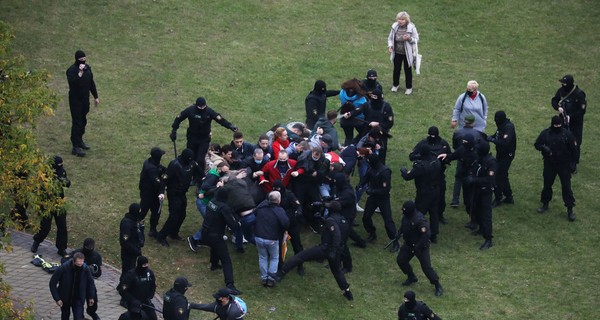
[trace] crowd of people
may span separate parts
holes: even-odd
[[[436,297],[443,294],[440,278],[431,265],[429,247],[444,238],[439,226],[446,223],[446,169],[452,161],[457,161],[451,207],[458,208],[461,189],[464,206],[469,218],[465,225],[473,234],[482,236],[481,251],[493,247],[492,209],[515,201],[509,179],[509,169],[515,156],[517,141],[515,126],[501,109],[494,113],[495,133],[486,135],[489,106],[476,81],[468,81],[466,91],[457,98],[451,118],[451,126],[455,131],[450,142],[442,138],[436,126],[430,126],[424,139],[416,143],[410,154],[411,168],[399,168],[403,180],[414,180],[416,191],[414,199],[403,202],[401,221],[394,221],[391,207],[392,169],[386,163],[388,144],[394,123],[394,108],[386,101],[375,70],[368,70],[365,79],[351,79],[342,83],[340,90],[328,90],[325,81],[317,80],[305,100],[306,120],[277,124],[259,136],[255,143],[200,97],[174,117],[170,137],[176,150],[179,126],[187,119],[186,148],[164,167],[161,161],[165,151],[157,147],[151,149],[149,158],[143,163],[139,181],[140,201],[131,204],[120,224],[121,277],[118,289],[127,310],[122,319],[157,319],[152,300],[156,289],[155,276],[142,252],[146,240],[145,219],[150,211],[148,235],[164,247],[170,246],[169,241],[186,241],[192,253],[200,252],[202,246],[210,248],[210,270],[222,270],[225,287],[214,294],[216,302],[206,305],[187,303],[184,293],[191,284],[184,278],[177,278],[172,289],[165,294],[163,312],[166,319],[186,319],[190,309],[212,311],[225,320],[228,312],[245,313],[234,297],[243,293],[236,287],[232,261],[226,241],[231,237],[236,252],[245,253],[248,245],[256,245],[261,286],[272,287],[294,268],[301,275],[305,274],[304,261],[326,260],[342,294],[348,300],[355,299],[345,275],[353,270],[351,248],[365,249],[379,238],[373,218],[376,212],[381,214],[390,252],[398,252],[396,262],[407,278],[402,284],[408,286],[417,281],[409,260],[417,256],[424,274],[435,288]],[[569,182],[578,162],[585,108],[585,93],[575,85],[573,77],[568,75],[560,79],[562,85],[551,102],[558,113],[536,141],[535,147],[544,157],[544,188],[541,195],[540,213],[548,211],[555,177],[559,176],[568,219],[573,222],[575,201]],[[99,303],[92,279],[101,275],[101,260],[95,255],[93,239],[86,239],[82,250],[73,254],[53,275],[50,284],[53,297],[68,319],[70,311],[82,318],[84,303],[93,319],[99,319],[94,308]],[[76,51],[74,63],[67,72],[72,120],[71,140],[74,155],[82,158],[90,147],[83,140],[90,95],[99,103],[97,90],[84,51]],[[392,93],[398,92],[401,67],[405,71],[407,95],[412,94],[412,72],[417,54],[418,33],[407,12],[400,12],[388,38],[388,48],[394,65]],[[56,244],[60,255],[66,254],[66,228],[59,212],[43,220],[42,230],[35,236],[31,251],[35,252],[48,232],[51,217],[56,219],[59,231]],[[411,319],[410,314],[422,313],[421,318],[440,319],[424,304],[416,301],[414,292],[408,291],[398,313],[399,319]],[[196,234],[182,235],[180,229],[187,215],[189,188],[194,190],[196,208],[202,221]],[[212,121],[233,132],[231,141],[216,143],[212,141]],[[322,237],[313,248],[303,248],[301,232],[303,226]],[[55,159],[57,177],[68,186],[61,158]],[[168,215],[159,229],[164,200],[168,201]],[[292,244],[294,255],[286,259],[287,242]],[[64,288],[76,286],[75,294],[63,295]],[[327,108],[327,101],[338,96],[334,109]],[[365,239],[357,221],[360,211]],[[359,204],[364,193],[367,193],[364,209]],[[338,137],[337,121],[345,137]],[[358,176],[356,185],[351,185],[351,176]],[[495,145],[495,157],[490,151],[491,144]]]

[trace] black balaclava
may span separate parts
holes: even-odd
[[[86,55],[83,50],[78,50],[77,52],[76,50],[75,56],[76,64],[84,64],[87,62],[83,61],[80,61],[79,59],[87,56]]]
[[[153,147],[150,152],[151,158],[153,160],[157,163],[160,163],[162,155],[166,154],[164,153],[166,152],[157,147]]]
[[[275,180],[273,184],[273,190],[278,191],[279,191],[283,198],[285,191],[286,193],[286,189],[282,181],[282,180],[277,179],[279,180]]]
[[[174,282],[173,289],[178,292],[182,294],[183,294],[186,292],[187,288],[192,286],[192,284],[184,277],[178,277]]]
[[[369,154],[367,157],[367,159],[368,163],[371,168],[375,168],[379,165],[380,161],[379,156],[375,154]]]
[[[221,188],[218,188],[214,196],[214,200],[220,202],[227,202],[229,192],[225,189]]]
[[[468,134],[464,139],[463,144],[464,148],[468,151],[473,150],[473,149],[475,146],[475,139],[472,134]]]
[[[495,113],[494,120],[495,122],[498,127],[502,126],[506,121],[507,119],[506,113],[503,111],[498,111]]]
[[[201,97],[198,97],[195,103],[195,104],[197,107],[201,107],[206,106],[206,102],[205,98]]]
[[[63,159],[60,156],[56,155],[55,155],[53,159],[52,167],[56,176],[62,176],[64,171],[63,163]]]
[[[416,306],[416,296],[415,292],[411,291],[407,291],[406,293],[405,291],[404,297],[409,301],[405,301],[405,306],[406,306],[408,310],[413,310]]]
[[[148,268],[148,266],[144,267],[143,265],[148,263],[149,262],[147,257],[143,256],[138,256],[136,262],[136,271],[141,272],[139,273],[146,272]]]
[[[410,216],[412,216],[414,213],[416,209],[416,206],[414,202],[410,200],[406,201],[405,201],[402,207],[403,215]]]
[[[94,239],[90,238],[86,238],[83,243],[83,246],[82,251],[86,256],[94,251],[95,247],[95,243]]]
[[[321,94],[325,94],[326,90],[326,84],[325,82],[321,80],[317,80],[314,85],[313,91],[316,93]]]
[[[347,180],[346,175],[342,172],[338,172],[334,174],[333,174],[332,178],[333,178],[336,189],[338,192],[344,189],[348,183]]]
[[[376,70],[371,69],[367,71],[366,78],[366,83],[368,87],[375,87],[377,82],[377,74]],[[371,79],[373,77],[376,79]]]
[[[573,89],[574,85],[574,79],[572,75],[565,75],[564,77],[559,80],[560,81],[562,85],[561,92],[562,95],[565,96]]]
[[[428,129],[428,134],[427,141],[432,144],[438,142],[439,138],[439,129],[435,126],[433,126]],[[435,137],[432,137],[433,136]]]
[[[559,133],[562,129],[562,123],[563,123],[562,119],[558,116],[553,116],[551,120],[551,131],[555,133]],[[554,126],[557,125],[561,125],[557,127]]]
[[[128,214],[134,217],[135,217],[136,220],[139,219],[140,213],[140,205],[137,203],[132,203],[129,207],[129,209]]]
[[[376,110],[381,110],[383,103],[382,93],[380,89],[375,89],[372,93],[372,95],[376,97],[372,97],[371,98],[371,106]]]
[[[488,142],[486,141],[481,143],[477,146],[477,148],[478,156],[481,158],[489,154],[490,148],[490,146]]]
[[[190,164],[192,162],[194,154],[192,150],[187,148],[185,149],[184,149],[179,157],[179,159],[182,165],[186,166]]]
[[[427,160],[431,159],[433,154],[431,153],[431,149],[428,144],[423,143],[419,145],[417,150],[416,150],[419,155],[421,160]]]

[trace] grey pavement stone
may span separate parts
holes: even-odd
[[[51,320],[60,319],[60,309],[53,300],[49,290],[50,275],[41,268],[31,264],[34,254],[30,250],[33,240],[31,235],[13,230],[11,243],[13,247],[13,252],[0,251],[0,262],[5,266],[5,273],[1,278],[12,287],[11,298],[21,305],[31,305],[35,313],[35,319],[42,320]],[[112,266],[104,264],[102,276],[95,280],[99,300],[97,313],[103,319],[116,319],[127,310],[119,305],[120,297],[116,289],[120,275],[120,270]],[[40,244],[36,254],[42,255],[45,260],[51,262],[60,262],[60,258],[53,242],[47,240]],[[160,296],[155,295],[153,302],[157,309],[162,309],[162,300]],[[162,320],[162,315],[157,312],[158,317]],[[73,251],[69,247],[68,252]]]

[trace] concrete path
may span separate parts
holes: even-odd
[[[12,244],[14,250],[10,253],[0,250],[0,262],[4,264],[5,274],[1,275],[2,279],[12,287],[11,298],[20,305],[32,305],[35,315],[35,319],[46,320],[60,319],[61,314],[60,309],[53,300],[49,290],[49,282],[51,275],[42,269],[31,264],[34,255],[30,250],[33,240],[31,235],[22,232],[12,231]],[[120,270],[105,264],[102,268],[102,276],[95,280],[99,300],[97,313],[101,319],[116,319],[127,310],[119,305],[120,296],[116,290],[120,275]],[[60,257],[53,242],[47,240],[40,244],[37,254],[41,255],[49,262],[60,262]],[[162,310],[162,299],[156,294],[153,301],[157,309]],[[69,248],[66,252],[70,252],[74,249]],[[161,320],[161,314],[157,313]],[[88,314],[84,314],[88,318]]]

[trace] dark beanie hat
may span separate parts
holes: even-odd
[[[335,183],[335,185],[338,189],[339,192],[341,187],[342,189],[347,183],[347,179],[345,173],[341,172],[335,172],[332,177]]]
[[[230,290],[225,288],[221,288],[212,296],[216,299],[224,297],[229,297],[230,295]]]
[[[325,92],[326,90],[326,84],[325,82],[321,80],[317,80],[314,85],[314,89],[313,90],[317,92]]]
[[[372,69],[371,69],[367,71],[367,75],[366,76],[367,78],[372,77],[377,77],[377,73],[376,70]]]
[[[560,79],[559,78],[559,82],[564,83],[570,86],[574,84],[574,79],[572,75],[566,75]]]
[[[281,191],[285,190],[285,187],[282,181],[283,180],[278,179],[273,182],[273,189],[277,188],[278,189]]]
[[[185,293],[186,290],[185,289],[192,286],[192,285],[188,280],[187,278],[183,277],[179,277],[175,279],[173,287],[175,290],[181,293]]]
[[[86,248],[90,248],[95,246],[95,240],[92,238],[86,238],[83,243],[83,247]]]
[[[428,135],[440,136],[439,135],[439,129],[435,126],[431,126],[428,130]]]
[[[562,121],[560,117],[558,115],[554,115],[556,116],[553,116],[551,120],[551,124],[552,126],[561,124],[562,126]]]
[[[162,156],[162,155],[166,154],[164,153],[166,152],[158,147],[153,147],[150,152],[151,158],[155,159],[156,160],[160,160]]]
[[[195,105],[198,106],[204,106],[206,105],[206,101],[204,97],[198,97],[196,100],[196,101]]]
[[[406,293],[405,291],[404,297],[408,299],[410,301],[415,301],[416,299],[416,295],[414,291],[407,291]]]
[[[143,256],[138,256],[136,262],[136,267],[141,268],[142,268],[143,265],[148,263],[149,261],[147,257]]]
[[[61,157],[57,155],[55,155],[53,159],[55,167],[56,166],[62,165],[63,161],[62,157]]]
[[[414,202],[410,200],[409,200],[405,202],[404,203],[402,208],[403,214],[408,215],[406,214],[411,214],[415,211],[416,207]]]
[[[129,207],[129,214],[132,214],[137,216],[140,212],[140,205],[137,203],[132,203]]]
[[[83,57],[87,57],[86,56],[85,52],[81,50],[77,50],[75,54],[75,59],[77,60]]]

